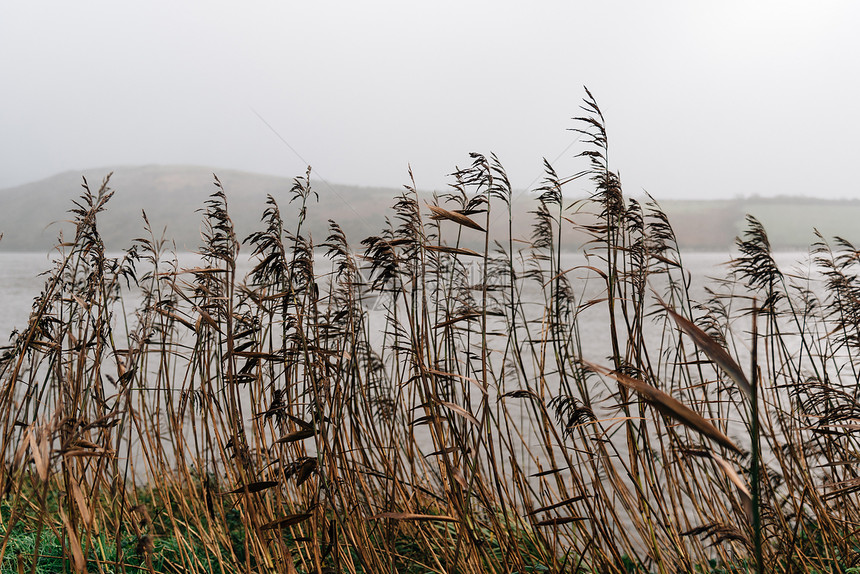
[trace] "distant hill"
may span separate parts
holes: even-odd
[[[45,251],[53,246],[61,229],[68,235],[72,227],[66,223],[72,203],[82,192],[82,177],[86,177],[90,190],[97,191],[106,175],[113,172],[109,185],[115,192],[104,213],[99,215],[99,229],[108,249],[119,250],[127,247],[144,232],[141,211],[145,210],[154,231],[159,235],[166,226],[165,236],[174,240],[179,251],[195,251],[199,245],[204,203],[215,190],[213,175],[216,171],[228,198],[228,207],[240,240],[257,229],[269,194],[276,198],[285,220],[292,221],[299,206],[290,202],[293,179],[235,171],[193,166],[144,166],[93,169],[59,174],[47,179],[0,191],[0,231],[5,235],[0,242],[0,251]],[[320,197],[319,204],[311,206],[308,212],[309,227],[316,243],[323,243],[328,233],[327,219],[333,219],[342,225],[350,241],[358,241],[376,232],[384,222],[385,210],[398,190],[324,184],[316,181],[313,185]]]
[[[713,201],[695,201],[681,200],[661,201],[660,205],[668,216],[683,249],[710,250],[732,245],[735,237],[743,233],[746,227],[745,215],[751,214],[764,225],[773,250],[805,250],[817,239],[814,233],[816,229],[828,240],[837,235],[860,246],[860,200],[826,200],[798,197],[783,197],[767,198],[754,197],[740,199]]]
[[[194,251],[199,247],[203,204],[215,189],[212,172],[216,172],[227,194],[230,213],[240,239],[258,228],[268,193],[276,199],[288,224],[295,221],[297,206],[289,203],[292,179],[237,171],[191,166],[121,166],[63,173],[41,181],[0,190],[0,231],[5,235],[0,242],[1,251],[47,251],[55,245],[61,228],[70,235],[71,226],[63,223],[73,202],[81,193],[81,177],[86,177],[92,190],[97,190],[106,174],[114,172],[109,185],[116,192],[98,223],[108,250],[126,249],[143,231],[141,211],[145,210],[157,235],[166,227],[166,237],[173,239],[179,251]],[[800,198],[750,198],[715,201],[664,201],[660,204],[669,216],[683,250],[729,250],[735,237],[744,230],[744,214],[753,213],[765,226],[775,250],[805,249],[814,240],[813,227],[829,238],[837,234],[860,245],[860,201],[829,201]],[[328,234],[328,219],[338,221],[355,249],[365,237],[378,233],[392,213],[391,208],[400,189],[360,187],[313,182],[320,201],[309,206],[307,226],[316,244],[322,243]],[[533,194],[518,192],[514,207],[514,236],[527,240],[531,232],[532,216],[527,213],[535,208]],[[568,233],[571,248],[577,248],[585,239],[584,234]],[[477,232],[465,230],[465,242],[477,246]]]

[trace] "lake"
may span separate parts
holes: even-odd
[[[0,294],[3,302],[0,306],[0,332],[9,333],[15,328],[22,329],[26,324],[34,297],[39,294],[46,277],[40,274],[53,267],[50,258],[44,254],[24,253],[0,253]],[[541,439],[532,432],[529,405],[526,401],[512,400],[504,403],[509,420],[518,421],[522,443],[513,447],[509,453],[518,455],[518,466],[528,477],[525,482],[537,493],[547,486],[535,473],[546,469],[550,462],[541,455],[531,459],[530,450],[541,453]],[[595,304],[582,311],[577,319],[582,339],[582,355],[589,361],[608,366],[609,343],[607,332],[607,311],[605,305]],[[730,253],[691,253],[684,256],[684,266],[690,274],[691,296],[695,301],[705,298],[710,277],[724,278],[729,270],[724,264],[731,258]],[[588,261],[580,252],[563,255],[562,266],[566,270],[574,292],[583,302],[601,298],[601,279],[592,271],[586,268],[587,264],[600,265],[595,261]],[[130,459],[134,463],[136,479],[146,480],[148,470],[144,460],[147,445],[142,441],[134,443]],[[541,312],[540,287],[536,281],[524,281],[522,294],[530,309]],[[424,454],[439,447],[432,439],[426,425],[413,430],[415,443]],[[780,253],[775,258],[785,272],[791,272],[795,263],[805,258],[803,253]],[[384,311],[380,305],[373,306],[375,299],[368,298],[368,313],[372,328],[384,324]],[[614,458],[626,460],[629,452],[626,438],[620,433],[615,437]],[[126,310],[133,313],[140,296],[133,288],[125,297]],[[481,396],[477,391],[463,406],[473,413],[479,413]],[[180,254],[180,265],[192,267],[199,265],[199,256],[192,254]],[[488,403],[493,409],[504,389],[491,388],[488,392]],[[619,519],[624,530],[632,532],[635,528],[630,516],[622,514]],[[617,415],[617,406],[614,400],[597,416]],[[325,273],[329,267],[323,256],[317,254],[318,274]],[[169,442],[165,441],[166,448],[165,459],[170,466],[175,462]],[[245,258],[239,267],[239,276],[251,269],[251,262]],[[190,425],[183,430],[190,445],[194,427]],[[493,337],[489,346],[503,345],[504,337]],[[308,443],[305,452],[309,455],[316,454],[314,443]],[[652,286],[659,292],[661,279],[655,275]],[[502,468],[505,464],[504,453],[500,452],[496,461]],[[253,419],[249,411],[245,431],[252,429]],[[247,390],[242,389],[239,402],[244,404],[248,397]],[[749,443],[741,436],[738,442],[745,449]],[[488,330],[498,331],[503,325],[491,325]],[[645,548],[645,544],[634,541],[634,547]],[[747,326],[738,326],[738,331],[744,331]],[[748,365],[744,357],[740,357],[743,365]],[[646,340],[649,335],[647,324],[645,328]],[[554,494],[546,494],[552,501]]]
[[[34,298],[40,293],[46,277],[41,274],[53,268],[51,254],[16,252],[0,252],[0,296],[2,300],[0,307],[0,337],[5,342],[13,329],[21,329],[26,325]],[[683,255],[684,266],[691,274],[691,294],[694,300],[701,300],[705,295],[705,287],[711,283],[710,277],[724,277],[729,268],[724,264],[732,257],[729,252],[694,252]],[[580,317],[583,332],[605,333],[606,309],[596,307]],[[792,252],[775,253],[775,258],[784,271],[789,272],[793,265],[806,257],[806,253]],[[566,270],[589,264],[581,253],[568,253],[563,258],[562,265]],[[567,274],[575,291],[584,284],[588,271],[577,269]],[[200,257],[192,253],[179,254],[180,265],[191,266],[199,264]],[[596,360],[601,360],[599,354],[605,350],[594,338],[586,338],[586,343],[592,342]],[[245,257],[239,267],[239,274],[243,275],[252,268],[250,261]],[[592,272],[588,288],[599,292],[596,277]],[[136,297],[133,291],[125,308],[133,312]],[[323,257],[318,256],[319,269],[326,269]],[[533,292],[537,294],[536,285]]]

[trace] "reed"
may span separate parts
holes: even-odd
[[[855,572],[860,566],[857,454],[860,423],[860,294],[858,250],[846,240],[819,238],[802,271],[786,272],[774,262],[764,228],[751,217],[730,268],[708,286],[707,299],[696,301],[669,220],[652,199],[641,202],[623,196],[620,175],[611,168],[604,116],[588,91],[575,128],[583,134],[586,170],[561,177],[549,163],[534,196],[532,237],[513,237],[511,184],[498,157],[472,154],[468,167],[454,171],[449,191],[424,203],[411,174],[384,230],[355,244],[334,221],[323,243],[306,234],[306,211],[317,208],[310,170],[296,179],[284,206],[270,196],[258,231],[238,239],[230,218],[229,193],[216,178],[214,193],[204,206],[200,265],[183,267],[167,240],[156,235],[144,213],[142,237],[120,258],[109,257],[97,224],[112,195],[108,177],[96,191],[86,182],[71,211],[76,236],[58,241],[55,262],[34,302],[29,322],[0,356],[0,485],[0,570],[14,572],[570,572]],[[570,202],[564,187],[589,177],[594,195]],[[584,318],[602,316],[602,333],[584,331]],[[567,254],[577,249],[585,258],[566,268]],[[604,342],[604,355],[589,356],[594,339]],[[589,235],[584,246],[570,244],[581,231]],[[250,272],[242,273],[245,249],[251,256]]]

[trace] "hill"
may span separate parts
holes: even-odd
[[[70,233],[70,225],[62,223],[74,201],[81,193],[82,176],[95,191],[106,175],[113,171],[109,186],[116,191],[100,221],[100,229],[109,250],[124,249],[143,232],[141,212],[145,210],[155,232],[174,240],[179,251],[195,251],[200,243],[201,209],[209,195],[215,191],[212,172],[216,173],[227,194],[230,213],[240,239],[257,228],[269,194],[276,199],[287,221],[294,220],[297,206],[290,203],[291,178],[193,166],[121,166],[63,173],[44,180],[0,190],[0,231],[4,234],[0,247],[4,251],[46,251],[55,245],[59,232]],[[697,250],[728,250],[745,225],[744,216],[749,212],[765,224],[774,250],[806,249],[815,239],[812,229],[817,228],[827,237],[838,235],[860,244],[860,201],[829,201],[804,198],[753,198],[726,200],[673,200],[660,202],[676,232],[682,249]],[[333,185],[317,181],[313,185],[319,196],[319,203],[309,207],[307,227],[317,245],[326,239],[329,218],[339,223],[354,246],[383,227],[399,189]],[[524,239],[530,237],[532,218],[526,213],[534,209],[534,197],[528,193],[516,193],[514,235]],[[585,238],[570,233],[573,248]]]
[[[201,210],[210,194],[216,191],[213,175],[215,170],[227,196],[230,213],[240,239],[257,228],[269,194],[276,199],[287,220],[298,207],[290,204],[292,179],[251,173],[194,166],[143,166],[103,168],[59,174],[47,179],[0,191],[0,201],[4,207],[0,212],[0,230],[4,235],[0,249],[8,251],[45,251],[55,245],[60,229],[69,234],[70,226],[64,222],[74,201],[82,192],[82,177],[86,178],[90,188],[96,192],[106,175],[113,172],[109,186],[116,191],[99,221],[100,231],[108,248],[118,250],[129,246],[134,238],[140,236],[143,228],[142,213],[144,209],[155,232],[174,240],[179,251],[195,251],[200,244]],[[350,240],[359,240],[377,231],[384,222],[384,206],[388,206],[398,190],[324,184],[317,182],[315,186],[320,196],[320,203],[309,210],[308,217],[313,238],[318,244],[326,239],[329,217],[341,224]]]
[[[753,197],[728,200],[708,201],[673,200],[660,202],[663,209],[668,214],[683,249],[712,250],[732,245],[735,237],[742,233],[746,226],[745,216],[750,213],[764,225],[772,246],[776,250],[804,250],[817,240],[815,233],[816,228],[826,239],[838,236],[860,245],[860,227],[856,224],[860,219],[860,200],[827,200],[799,197],[780,197],[770,198]]]

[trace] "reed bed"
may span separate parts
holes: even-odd
[[[412,181],[395,200],[389,226],[355,245],[333,221],[327,240],[316,245],[305,229],[306,210],[316,208],[309,172],[297,178],[284,207],[270,197],[258,232],[237,239],[220,182],[203,210],[202,265],[185,269],[144,217],[143,236],[120,259],[107,255],[96,224],[112,193],[107,178],[97,191],[87,186],[72,210],[76,236],[61,241],[25,330],[14,334],[0,361],[0,485],[0,569],[5,572],[571,572],[860,572],[857,454],[860,423],[860,287],[857,249],[840,238],[813,245],[805,272],[786,272],[775,265],[764,228],[751,218],[726,277],[713,280],[705,300],[695,301],[670,223],[657,204],[623,197],[619,175],[610,169],[604,117],[589,92],[576,128],[583,134],[587,170],[562,178],[548,162],[536,195],[531,238],[511,237],[511,186],[498,158],[473,153],[468,167],[454,172],[449,192],[423,205]],[[562,267],[571,230],[588,233],[586,266]],[[561,190],[575,180],[591,180],[593,196],[569,204]],[[598,312],[606,319],[601,334],[580,332],[580,317]],[[584,337],[605,342],[604,356],[585,356]],[[239,274],[240,250],[253,258],[250,274]],[[136,309],[125,308],[132,290],[142,298]]]

